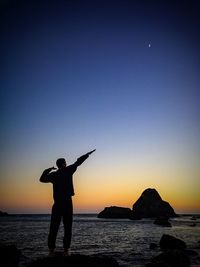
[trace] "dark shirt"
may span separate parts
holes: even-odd
[[[41,183],[42,182],[47,183],[49,182],[53,184],[53,195],[54,201],[56,204],[60,204],[64,203],[67,199],[74,195],[73,179],[73,175],[79,165],[80,165],[85,161],[88,156],[84,155],[85,156],[80,157],[74,164],[50,173],[51,169],[52,168],[44,170],[40,178]]]

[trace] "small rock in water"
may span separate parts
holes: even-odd
[[[154,249],[158,247],[159,246],[155,243],[150,243],[150,244],[149,248],[152,249]]]
[[[174,237],[170,235],[164,234],[163,234],[159,243],[160,247],[162,250],[173,249],[182,249],[182,250],[186,249],[186,243],[180,239]]]
[[[162,226],[171,227],[171,224],[168,220],[170,219],[167,217],[162,216],[157,218],[156,218],[154,222],[154,224]]]

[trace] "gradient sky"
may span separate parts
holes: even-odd
[[[1,145],[0,210],[16,213],[49,213],[52,205],[52,184],[43,184],[38,181],[43,170],[54,165],[57,157],[65,157],[69,165],[79,156],[95,148],[96,152],[80,167],[74,176],[75,191],[74,204],[74,212],[98,212],[106,206],[113,205],[131,207],[143,191],[148,187],[157,189],[163,199],[169,202],[177,212],[200,212],[200,107],[199,103],[200,99],[200,32],[199,1],[129,1],[125,0],[63,1],[3,1],[0,12],[1,28],[0,57],[1,61]]]

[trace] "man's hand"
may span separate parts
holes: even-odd
[[[51,167],[45,170],[49,172],[48,173],[52,171],[52,170],[56,170],[57,168],[56,169],[53,165],[53,167]]]
[[[50,170],[56,170],[58,168],[56,168],[54,166],[50,168],[52,169]]]
[[[91,151],[86,154],[87,155],[89,156],[91,154],[97,150],[95,149]]]
[[[49,173],[53,170],[57,170],[56,169],[53,165],[53,167],[51,167],[47,169],[44,170],[40,178],[40,182],[47,183],[47,182],[51,182],[51,179],[50,181],[49,177],[51,174]]]

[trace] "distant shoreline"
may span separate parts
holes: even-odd
[[[50,213],[7,213],[7,214],[2,216],[2,217],[11,216],[49,216],[52,214]],[[79,216],[88,216],[86,215],[92,216],[96,216],[99,214],[97,213],[74,213],[74,215]],[[200,212],[198,213],[177,213],[178,215],[183,216],[200,216]]]
[[[7,213],[7,214],[2,216],[2,217],[11,216],[48,216],[46,215],[50,216],[52,214],[50,213]],[[99,214],[97,213],[74,213],[74,215],[82,215],[80,216],[84,215],[88,215],[92,216],[91,215],[95,216]]]

